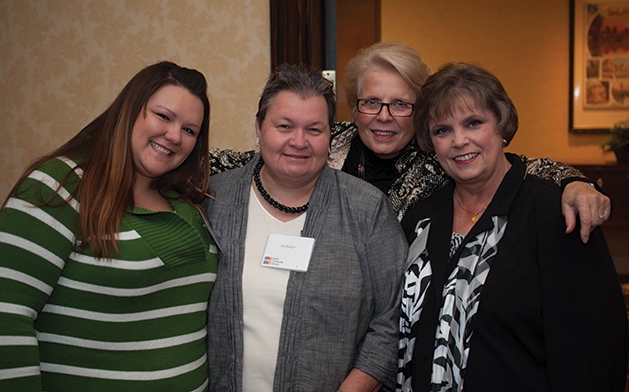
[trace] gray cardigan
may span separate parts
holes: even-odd
[[[385,195],[374,187],[361,180],[325,166],[312,194],[302,236],[316,238],[308,272],[291,272],[287,288],[273,391],[336,391],[351,369],[356,367],[393,389],[397,367],[397,349],[401,281],[407,250],[407,244],[401,228]],[[257,155],[247,166],[213,176],[210,185],[212,196],[204,204],[220,249],[218,275],[210,300],[208,312],[208,344],[210,391],[242,391],[243,330],[242,315],[242,276],[249,196],[254,166],[259,159]]]

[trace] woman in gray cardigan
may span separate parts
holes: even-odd
[[[281,66],[269,79],[260,100],[256,121],[256,131],[260,141],[260,152],[247,166],[212,177],[210,188],[213,196],[205,204],[220,249],[218,275],[210,300],[208,327],[210,391],[371,391],[393,387],[396,368],[400,287],[407,246],[398,221],[385,195],[369,183],[325,165],[336,106],[332,86],[317,71],[303,67]]]

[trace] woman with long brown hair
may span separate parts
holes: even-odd
[[[204,198],[209,180],[207,152],[209,133],[209,105],[206,79],[198,71],[181,67],[171,62],[160,62],[143,69],[131,79],[108,109],[63,146],[31,164],[8,196],[0,215],[0,389],[25,391],[44,390],[204,390],[207,386],[206,333],[206,307],[216,270],[216,247],[196,206]]]

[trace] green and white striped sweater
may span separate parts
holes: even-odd
[[[135,208],[123,218],[119,232],[120,258],[111,260],[95,259],[88,250],[80,251],[74,236],[79,207],[78,200],[62,203],[80,182],[81,171],[74,162],[64,159],[52,159],[34,171],[20,187],[19,198],[11,198],[0,214],[0,391],[207,391],[206,327],[206,307],[217,269],[217,249],[195,207],[183,201],[172,201],[175,212],[156,212]],[[39,207],[53,192],[69,172],[64,190],[49,205]]]

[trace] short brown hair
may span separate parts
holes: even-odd
[[[305,99],[314,96],[323,96],[326,102],[328,111],[329,130],[333,129],[336,112],[336,99],[332,82],[324,78],[322,72],[314,67],[308,66],[303,64],[297,65],[282,64],[277,67],[275,71],[271,73],[262,94],[258,104],[258,110],[256,114],[256,120],[260,125],[264,121],[267,111],[275,97],[282,91],[289,91],[294,93]]]
[[[509,143],[514,136],[518,128],[518,116],[515,107],[498,78],[478,65],[462,63],[449,63],[440,68],[439,71],[429,77],[417,99],[414,120],[417,140],[421,149],[428,152],[433,152],[434,148],[430,138],[430,123],[451,115],[463,98],[469,97],[478,105],[491,111],[497,117],[497,128],[501,136]]]

